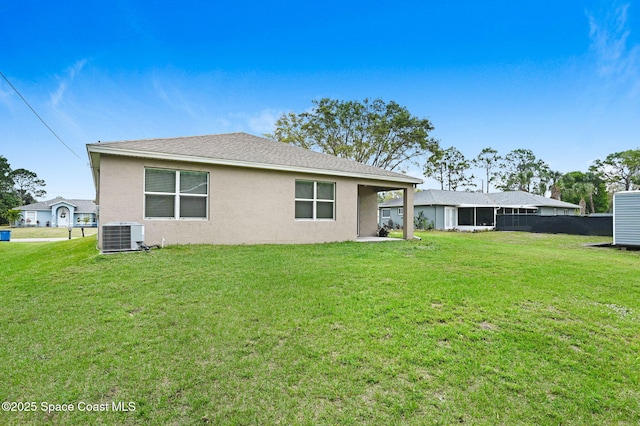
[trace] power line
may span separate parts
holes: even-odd
[[[56,133],[43,119],[34,109],[22,95],[17,89],[0,70],[0,74],[3,78],[16,93],[34,114],[42,123],[58,140],[61,143],[73,154],[82,161],[85,160],[81,157],[59,137]]]

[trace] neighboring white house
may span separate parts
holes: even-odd
[[[464,231],[485,230],[495,229],[497,215],[527,215],[550,216],[575,215],[580,206],[565,202],[521,191],[512,191],[497,193],[486,193],[447,191],[431,189],[414,193],[414,218],[422,217],[431,228],[441,230],[451,230],[455,229]],[[398,224],[404,217],[403,199],[399,198],[379,204],[379,226],[385,226]]]
[[[41,202],[15,207],[14,210],[19,210],[23,213],[15,225],[19,226],[36,227],[93,227],[97,226],[97,212],[96,205],[93,200],[71,199],[66,199],[58,196],[57,198]]]
[[[640,191],[622,191],[614,194],[613,199],[613,244],[619,246],[640,247]]]

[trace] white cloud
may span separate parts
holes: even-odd
[[[202,120],[202,115],[197,111],[196,104],[193,100],[190,100],[194,95],[184,91],[176,84],[169,82],[167,78],[155,75],[153,78],[152,82],[155,93],[163,102],[173,109],[185,113],[190,119],[197,120]]]
[[[253,133],[264,134],[273,132],[275,123],[281,115],[281,113],[270,109],[265,110],[261,111],[256,115],[248,117],[247,121],[249,128]]]
[[[7,90],[5,91],[3,86],[1,84],[5,82],[1,82],[0,85],[0,104],[4,104],[3,105],[8,108],[11,108],[13,104],[11,101],[12,101],[12,95],[15,95],[15,92]]]
[[[627,18],[630,4],[626,3],[603,14],[587,13],[590,29],[591,49],[594,53],[597,61],[597,70],[601,77],[607,78],[619,83],[629,83],[633,91],[640,89],[640,77],[639,73],[640,59],[640,45],[628,45],[631,32]]]
[[[87,63],[87,59],[83,59],[76,62],[72,67],[68,68],[66,72],[66,76],[61,80],[56,91],[50,96],[50,103],[53,108],[57,108],[62,101],[65,94],[69,86]]]

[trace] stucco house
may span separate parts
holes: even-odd
[[[15,207],[14,210],[20,210],[22,214],[16,225],[21,226],[54,227],[93,227],[97,226],[97,211],[96,206],[93,200],[73,199],[66,199],[58,196],[57,198],[32,204]]]
[[[495,229],[497,215],[527,215],[550,216],[575,215],[581,206],[521,191],[511,191],[496,193],[486,193],[447,191],[430,189],[425,191],[414,193],[414,211],[413,216],[417,217],[421,214],[434,229],[443,230],[450,230],[455,229],[464,231],[485,230]],[[379,226],[387,225],[390,219],[393,224],[402,223],[405,219],[404,200],[400,198],[379,204]]]
[[[225,134],[87,144],[87,148],[96,189],[100,223],[135,222],[144,225],[145,244],[199,244],[313,243],[352,240],[377,234],[378,191],[402,190],[406,200],[405,208],[412,218],[414,187],[423,181],[416,178],[255,136],[244,133]],[[413,238],[413,220],[403,222],[405,239]]]

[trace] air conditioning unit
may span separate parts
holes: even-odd
[[[102,225],[102,252],[110,252],[133,251],[139,250],[144,243],[144,225],[133,222],[113,222]]]

